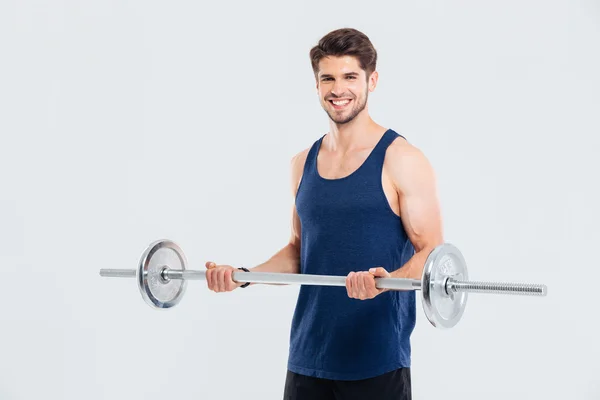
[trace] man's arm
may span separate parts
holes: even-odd
[[[400,268],[394,271],[390,271],[391,277],[398,278],[421,279],[423,268],[428,255],[436,246],[443,243],[442,222],[435,173],[430,163],[421,151],[407,142],[397,140],[389,148],[389,170],[398,195],[401,219],[406,232],[415,249],[415,254]]]
[[[300,220],[296,210],[295,201],[293,201],[292,209],[291,228],[291,235],[288,244],[265,262],[249,270],[252,272],[266,272],[289,273],[300,273],[300,260],[301,226]],[[295,199],[298,188],[303,171],[308,151],[307,149],[293,156],[291,163],[291,175],[290,179],[292,198]]]
[[[253,272],[300,273],[300,221],[294,204],[292,211],[291,233],[290,242],[268,260],[249,270]],[[240,287],[244,284],[233,280],[234,267],[229,265],[218,265],[211,261],[206,262],[206,279],[208,288],[216,292],[228,292]],[[293,157],[291,163],[291,184],[293,197],[295,198],[308,151],[307,149]]]

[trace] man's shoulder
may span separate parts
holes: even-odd
[[[389,158],[392,162],[396,163],[401,160],[412,159],[414,160],[419,158],[424,157],[424,153],[417,147],[406,140],[402,135],[398,137],[392,141],[388,147],[386,155],[386,159]]]
[[[290,162],[291,182],[294,195],[295,196],[297,190],[300,182],[302,178],[306,161],[312,145],[304,149],[293,155]]]
[[[310,146],[300,151],[293,156],[291,160],[292,165],[303,164],[304,164],[310,150]]]
[[[384,165],[396,187],[399,188],[420,180],[429,180],[433,178],[433,173],[432,166],[422,150],[407,141],[400,136],[390,144],[386,153]]]
[[[317,143],[323,136],[320,136],[312,142],[309,146],[305,148],[293,155],[291,162],[292,169],[298,169],[302,171],[307,158],[310,151]]]

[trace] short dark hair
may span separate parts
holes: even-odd
[[[320,39],[317,45],[312,48],[309,53],[313,71],[316,79],[318,74],[319,66],[319,61],[323,58],[329,56],[353,56],[357,58],[361,68],[365,71],[368,78],[372,72],[376,70],[377,56],[377,52],[367,35],[353,28],[343,28],[332,31]]]

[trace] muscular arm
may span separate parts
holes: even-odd
[[[300,273],[300,247],[301,229],[300,220],[296,211],[295,205],[293,203],[291,217],[291,235],[288,243],[267,261],[249,270],[252,272],[266,272],[289,273]],[[302,174],[308,150],[304,150],[293,157],[291,161],[291,175],[290,179],[292,198],[295,199],[298,187]]]
[[[415,249],[415,253],[408,262],[398,269],[389,273],[395,278],[421,279],[423,268],[427,257],[434,247],[443,242],[442,223],[435,174],[431,164],[420,150],[405,142],[398,145],[393,144],[389,149],[390,157],[386,162],[389,166],[389,170],[398,194],[401,219],[406,232]]]

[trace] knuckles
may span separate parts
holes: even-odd
[[[233,267],[227,266],[219,266],[208,269],[206,273],[207,282],[209,290],[213,291],[218,293],[221,292],[231,291],[236,288],[236,284],[232,279],[233,271]]]
[[[348,274],[346,278],[346,286],[349,297],[354,299],[365,300],[374,298],[377,294],[375,286],[375,282],[371,274],[366,271],[356,272],[353,271]],[[366,290],[360,290],[363,286]]]

